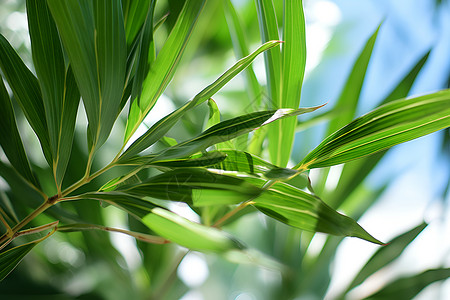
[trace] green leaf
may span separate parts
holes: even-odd
[[[228,171],[232,171],[245,173],[257,176],[263,176],[268,179],[277,180],[289,179],[290,178],[298,173],[298,171],[292,169],[286,168],[281,168],[269,163],[262,159],[258,157],[247,152],[234,150],[221,150],[220,153],[225,154],[226,158],[222,161],[210,167],[211,168]]]
[[[285,1],[284,7],[283,44],[281,54],[282,61],[281,74],[281,98],[272,99],[272,101],[279,100],[273,104],[280,108],[298,108],[300,103],[301,89],[305,71],[306,55],[305,21],[302,4],[302,1]],[[289,160],[291,154],[295,131],[296,123],[296,119],[286,119],[275,122],[269,126],[269,151],[272,163],[285,168]]]
[[[150,4],[150,0],[124,0],[122,1],[124,20],[127,45],[130,46],[138,35],[138,34],[142,27],[146,19],[149,10]]]
[[[26,66],[12,47],[4,37],[0,34],[0,67],[13,93],[15,99],[19,104],[26,118],[39,139],[45,157],[50,166],[52,160],[51,151],[46,120],[43,116],[45,116],[45,111],[40,89],[39,84],[36,78]]]
[[[153,39],[153,18],[154,12],[155,0],[152,0],[146,16],[140,36],[137,52],[136,63],[137,69],[134,77],[131,95],[132,104],[135,100],[140,101],[140,98],[142,90],[142,86],[145,78],[149,72],[151,65],[155,59],[155,45]]]
[[[180,245],[193,250],[220,253],[224,253],[230,250],[244,248],[241,244],[227,234],[220,230],[195,223],[162,208],[153,208],[151,214],[149,214],[142,219],[143,223],[149,227],[152,231],[165,238]]]
[[[158,161],[153,161],[155,155],[140,156],[128,159],[122,162],[121,161],[121,165],[128,165],[143,166],[143,165],[151,167],[181,168],[194,167],[201,167],[214,165],[219,163],[227,158],[227,154],[221,152],[215,151],[211,151],[203,154],[195,155],[189,158]]]
[[[178,169],[166,172],[160,175],[155,176],[141,183],[133,185],[123,185],[116,190],[137,197],[151,197],[165,200],[182,201],[190,204],[195,203],[202,194],[204,190],[213,190],[228,191],[228,195],[233,195],[233,202],[238,203],[258,194],[261,190],[240,178],[218,174],[199,168],[188,168],[184,169]],[[213,205],[215,199],[212,197]]]
[[[127,57],[127,50],[121,3],[117,0],[111,1],[102,0],[93,2],[84,0],[71,1],[49,0],[48,4],[56,24],[73,69],[74,75],[82,97],[89,122],[88,133],[89,150],[93,151],[101,146],[106,140],[117,117],[124,88]]]
[[[243,70],[250,65],[251,62],[261,53],[273,47],[277,46],[280,42],[276,41],[270,41],[261,46],[251,54],[238,61],[215,81],[204,89],[194,97],[194,99],[184,105],[160,120],[156,123],[143,135],[130,145],[126,151],[121,156],[121,160],[135,155],[146,149],[163,137],[176,123],[187,111],[202,103],[210,98],[222,88],[227,83]]]
[[[352,121],[355,115],[360,94],[364,81],[365,76],[375,43],[381,24],[380,24],[368,40],[353,66],[353,67],[347,79],[343,89],[333,109],[339,111],[339,114],[329,123],[327,133],[329,135],[341,127]],[[406,98],[406,95],[402,96]]]
[[[316,196],[307,193],[290,185],[283,183],[275,183],[273,186],[249,203],[265,214],[286,224],[303,230],[315,232],[321,232],[341,236],[356,237],[378,244],[383,244],[365,231],[357,222],[350,218],[337,212],[331,208]]]
[[[355,277],[350,285],[347,290],[348,291],[360,284],[367,278],[391,262],[395,259],[400,256],[405,249],[425,228],[429,224],[423,223],[418,226],[398,236],[386,244],[387,246],[378,249],[372,256],[365,265]]]
[[[241,116],[224,121],[211,127],[196,137],[178,144],[163,151],[154,158],[154,160],[163,160],[181,157],[185,157],[204,150],[208,147],[215,144],[227,141],[241,135],[249,132],[274,121],[282,118],[299,115],[305,113],[311,112],[321,107],[320,105],[316,107],[296,109],[282,109],[271,111],[261,111]]]
[[[283,106],[277,106],[280,101],[281,93],[280,94],[281,80],[281,73],[282,61],[280,49],[272,49],[264,54],[267,83],[268,90],[271,101],[270,106],[271,109],[277,109]],[[279,40],[277,19],[276,18],[275,9],[272,0],[257,0],[256,2],[258,18],[262,42],[266,42],[272,40]]]
[[[245,34],[243,30],[244,27],[237,14],[230,0],[225,0],[227,1],[223,1],[226,19],[232,40],[233,45],[236,58],[237,57],[243,57],[248,55],[249,51],[246,40]],[[252,66],[249,66],[244,73],[249,100],[252,101],[251,104],[253,108],[259,109],[261,105],[262,89],[257,79]]]
[[[79,99],[79,94],[70,69],[66,72],[63,54],[58,33],[53,19],[48,8],[46,1],[32,1],[28,0],[26,5],[27,9],[28,22],[31,41],[33,61],[39,81],[45,112],[45,116],[48,127],[48,131],[53,161],[52,166],[58,188],[61,184],[70,154]]]
[[[134,101],[131,106],[128,118],[125,136],[125,141],[128,141],[131,136],[135,131],[150,110],[154,105],[169,83],[172,78],[180,60],[190,36],[195,26],[198,16],[204,5],[204,1],[189,0],[185,2],[182,10],[179,15],[176,23],[163,47],[156,58],[143,82],[142,91],[140,101]]]
[[[435,269],[431,269],[419,274],[407,277],[401,278],[390,283],[379,291],[364,299],[371,300],[406,300],[413,299],[423,289],[430,284],[438,281],[448,279],[450,276],[450,268],[439,268]]]
[[[0,76],[0,107],[2,108],[0,111],[0,132],[9,134],[0,134],[0,145],[12,166],[14,167],[21,176],[32,184],[37,186],[36,178],[33,176],[29,162],[23,146],[22,140],[18,131],[15,116],[8,93]]]
[[[384,105],[361,117],[356,119],[327,138],[304,158],[296,167],[296,169],[307,169],[331,166],[342,163],[368,155],[388,148],[400,143],[408,141],[450,126],[450,89],[414,98],[397,100]]]
[[[383,157],[387,151],[382,151],[370,156],[354,161],[345,164],[340,177],[337,187],[328,195],[326,197],[328,204],[334,208],[338,208],[348,197],[364,180],[367,176]],[[392,91],[381,103],[384,104],[400,98],[403,98],[407,96],[419,72],[425,63],[429,55],[429,51],[421,58]]]
[[[0,253],[0,281],[1,281],[10,274],[9,273],[13,271],[20,262],[32,249],[36,244],[34,243],[28,243],[8,250]]]

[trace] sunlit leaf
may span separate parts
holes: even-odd
[[[280,108],[299,108],[301,91],[305,71],[306,59],[305,21],[302,1],[285,1],[284,6],[283,42],[281,54],[281,98],[276,102],[272,99],[274,106]],[[292,149],[296,124],[296,118],[280,120],[269,125],[269,151],[272,163],[285,168],[289,160]]]
[[[227,83],[248,66],[258,55],[267,50],[278,45],[279,41],[270,41],[261,46],[251,54],[243,58],[236,63],[223,74],[215,81],[200,92],[189,102],[160,120],[156,123],[143,135],[130,145],[126,151],[122,154],[121,159],[124,159],[135,155],[146,149],[156,142],[166,134],[187,111],[204,102],[210,98],[222,88]]]
[[[163,47],[156,58],[143,82],[140,101],[134,101],[130,109],[125,136],[125,141],[128,141],[131,136],[135,131],[149,111],[154,105],[169,83],[172,78],[180,60],[193,29],[194,29],[198,16],[204,4],[205,1],[189,0],[185,2],[182,10],[179,15],[176,23]]]
[[[321,107],[320,105],[316,107],[296,109],[281,109],[273,111],[262,111],[249,114],[223,121],[211,127],[193,139],[182,142],[165,150],[153,159],[158,160],[169,159],[177,157],[185,157],[200,151],[204,150],[208,147],[217,143],[225,142],[238,136],[249,132],[279,119],[299,115],[305,113],[311,112]]]
[[[444,90],[439,92],[409,99],[403,99],[391,102],[376,109],[361,117],[356,119],[327,138],[304,158],[295,168],[309,169],[339,164],[377,152],[388,148],[400,143],[408,141],[450,126],[450,90]]]

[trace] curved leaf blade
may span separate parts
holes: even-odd
[[[308,169],[336,165],[377,152],[450,126],[450,89],[414,98],[397,100],[384,105],[353,121],[327,138],[304,158],[295,168]]]
[[[7,91],[0,76],[0,107],[2,108],[0,111],[0,132],[9,134],[0,134],[0,145],[11,164],[24,179],[28,180],[31,184],[37,185],[36,179],[33,175],[28,159],[23,146],[22,140],[18,131],[14,111]]]
[[[4,36],[0,34],[0,67],[12,91],[15,98],[18,102],[26,118],[39,139],[44,155],[49,165],[51,165],[52,157],[47,125],[46,119],[41,116],[45,116],[45,110],[39,84],[36,78],[23,62],[16,52],[4,37]]]
[[[316,107],[296,109],[281,109],[273,111],[262,111],[249,114],[223,121],[211,127],[196,137],[192,139],[180,143],[165,150],[154,158],[156,160],[162,160],[188,156],[203,150],[212,145],[230,140],[243,134],[248,133],[260,127],[279,119],[299,115],[305,113],[311,112],[321,107],[320,105]]]
[[[339,236],[357,237],[368,241],[374,243],[382,245],[383,243],[374,238],[368,233],[354,220],[332,209],[316,196],[307,193],[290,185],[282,183],[275,183],[272,187],[250,202],[250,203],[263,213],[288,225],[308,231],[315,232],[322,232]]]
[[[401,278],[389,284],[378,292],[371,295],[364,299],[371,300],[407,300],[412,299],[423,289],[430,284],[437,281],[448,279],[450,276],[450,268],[438,268],[436,269],[431,269],[419,274],[408,277]]]
[[[126,151],[121,156],[121,158],[127,158],[135,155],[146,149],[163,137],[187,111],[204,102],[210,98],[222,88],[227,83],[243,70],[250,65],[257,56],[263,52],[276,46],[281,42],[277,41],[271,41],[264,44],[252,53],[238,61],[215,81],[204,89],[194,97],[194,99],[184,105],[160,120],[156,123],[143,135],[130,145]]]
[[[25,256],[29,252],[33,249],[36,244],[34,243],[28,243],[30,244],[25,244],[8,250],[0,253],[0,281],[1,281],[10,274],[9,273],[13,271]]]
[[[143,82],[142,91],[140,97],[140,101],[134,101],[131,106],[128,118],[125,136],[125,143],[131,136],[154,105],[169,83],[172,78],[180,60],[190,36],[195,26],[198,17],[204,5],[204,1],[189,0],[186,1],[170,34],[159,54],[156,58]]]

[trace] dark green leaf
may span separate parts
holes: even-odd
[[[190,204],[200,205],[205,205],[204,194],[209,190],[227,191],[229,196],[234,196],[227,201],[238,203],[258,194],[261,190],[240,178],[213,173],[204,169],[196,168],[190,168],[188,169],[178,169],[155,176],[139,184],[131,185],[126,185],[119,187],[117,191],[123,192],[138,197],[151,197],[160,199],[186,202]],[[211,204],[216,204],[214,198],[210,198]]]
[[[0,111],[0,132],[8,134],[0,134],[0,145],[11,164],[23,178],[27,180],[32,184],[37,185],[36,180],[32,173],[27,156],[24,149],[20,135],[18,131],[14,113],[9,96],[0,76],[0,107],[2,108]]]
[[[29,253],[36,244],[34,243],[28,243],[8,250],[0,253],[0,282],[11,272],[15,269],[15,268],[25,256],[25,255]]]
[[[209,146],[229,140],[241,135],[249,132],[274,121],[282,118],[299,115],[305,113],[311,112],[321,107],[322,106],[317,107],[296,109],[281,109],[273,111],[261,111],[241,116],[221,122],[211,127],[196,137],[192,139],[178,144],[165,150],[154,158],[156,160],[163,160],[181,157],[185,157],[206,149]]]
[[[50,0],[48,3],[73,69],[74,75],[84,103],[89,122],[88,133],[90,151],[97,149],[105,142],[117,117],[124,88],[127,57],[127,50],[121,3],[117,0],[111,1],[102,0],[93,2],[84,0],[70,1]]]
[[[0,34],[0,67],[15,97],[22,109],[29,123],[39,139],[44,155],[50,166],[52,161],[51,150],[46,119],[42,116],[45,116],[45,111],[40,89],[39,84],[36,78],[26,66],[12,47],[4,37]]]
[[[276,183],[257,198],[253,199],[250,203],[267,215],[291,226],[305,230],[315,232],[322,232],[334,235],[356,237],[378,244],[383,244],[368,233],[352,219],[335,211],[317,197],[287,184],[281,183]]]
[[[143,82],[142,91],[140,101],[134,101],[130,109],[125,136],[125,141],[128,141],[157,100],[164,91],[172,78],[180,60],[190,36],[195,26],[199,14],[204,4],[204,1],[192,0],[185,1],[185,3],[176,23],[163,47],[156,58]]]

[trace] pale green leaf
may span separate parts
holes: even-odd
[[[328,137],[299,163],[295,168],[308,169],[336,165],[380,151],[396,145],[425,135],[450,126],[450,89],[414,98],[397,100],[384,105],[355,120]]]

